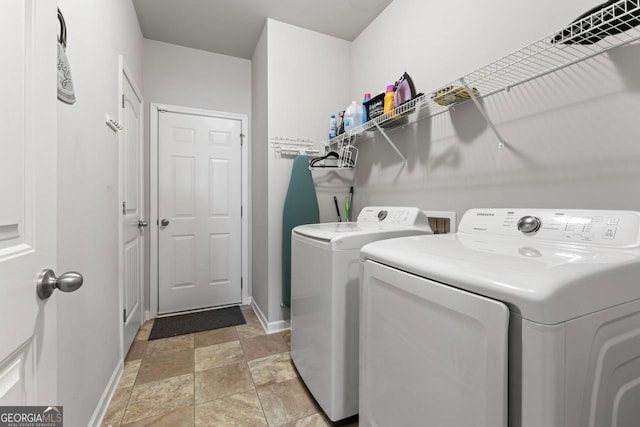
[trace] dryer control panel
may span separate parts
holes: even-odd
[[[525,209],[471,209],[464,214],[459,226],[459,233],[480,234],[489,234],[545,240],[557,242],[573,242],[577,243],[619,247],[633,247],[640,246],[640,212],[628,211],[580,210]]]
[[[379,224],[403,226],[414,226],[427,224],[427,219],[425,214],[417,207],[364,207],[358,216],[357,221],[360,224]]]

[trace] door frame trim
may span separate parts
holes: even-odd
[[[249,267],[249,220],[251,213],[249,205],[249,153],[250,139],[247,115],[196,108],[156,103],[150,103],[150,110],[150,197],[150,213],[149,217],[150,247],[149,314],[150,318],[156,318],[158,314],[159,301],[158,286],[159,282],[158,271],[158,233],[159,229],[158,222],[159,218],[158,213],[158,148],[159,138],[158,127],[160,110],[177,113],[237,120],[241,121],[241,132],[244,136],[242,140],[241,155],[241,203],[243,207],[243,214],[241,218],[241,276],[243,280],[241,295],[242,304],[249,304],[251,281]]]
[[[118,200],[117,210],[118,214],[118,228],[119,232],[118,241],[118,257],[119,309],[117,318],[119,322],[120,346],[120,351],[123,361],[126,355],[124,347],[124,323],[122,320],[122,315],[124,308],[124,252],[123,243],[124,222],[120,204],[124,198],[124,189],[122,177],[123,169],[124,132],[119,131],[118,134]],[[144,179],[144,119],[145,115],[144,106],[144,100],[142,92],[129,68],[123,55],[118,55],[118,61],[119,65],[118,86],[119,90],[118,95],[118,123],[123,124],[125,119],[121,101],[124,94],[125,77],[128,80],[133,90],[140,102],[140,136],[141,150],[141,174],[143,182],[138,183],[143,194],[139,201],[139,206],[141,217],[145,216]],[[143,237],[140,257],[142,262],[140,266],[142,276],[140,292],[141,316],[141,322],[144,323],[145,294],[144,290],[145,276],[145,240]]]

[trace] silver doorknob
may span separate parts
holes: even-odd
[[[54,271],[50,269],[44,269],[39,275],[37,283],[37,293],[40,299],[48,299],[56,288],[64,292],[73,292],[82,286],[83,282],[83,277],[80,273],[74,272],[68,272],[56,277]]]
[[[166,218],[161,220],[161,225],[165,227],[169,225],[170,221]]]
[[[143,220],[139,220],[138,222],[138,226],[139,228],[143,228],[148,226],[148,222]]]

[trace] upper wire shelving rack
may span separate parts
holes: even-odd
[[[358,138],[360,142],[367,139],[370,134],[365,132],[379,129],[401,158],[407,161],[387,136],[383,129],[396,127],[408,124],[446,112],[453,106],[469,100],[474,102],[498,138],[500,147],[504,147],[505,142],[485,112],[477,98],[484,98],[556,71],[601,54],[611,49],[640,40],[640,0],[620,0],[585,17],[570,24],[561,30],[556,32],[474,71],[436,90],[418,97],[400,106],[391,112],[377,117],[329,141],[331,147]],[[445,105],[440,104],[435,100],[443,101],[439,95],[459,89],[466,93],[466,100]]]

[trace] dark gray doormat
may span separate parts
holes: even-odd
[[[156,318],[148,340],[152,340],[171,337],[209,330],[210,330],[245,324],[246,322],[239,306],[224,308],[173,316],[160,318]]]

